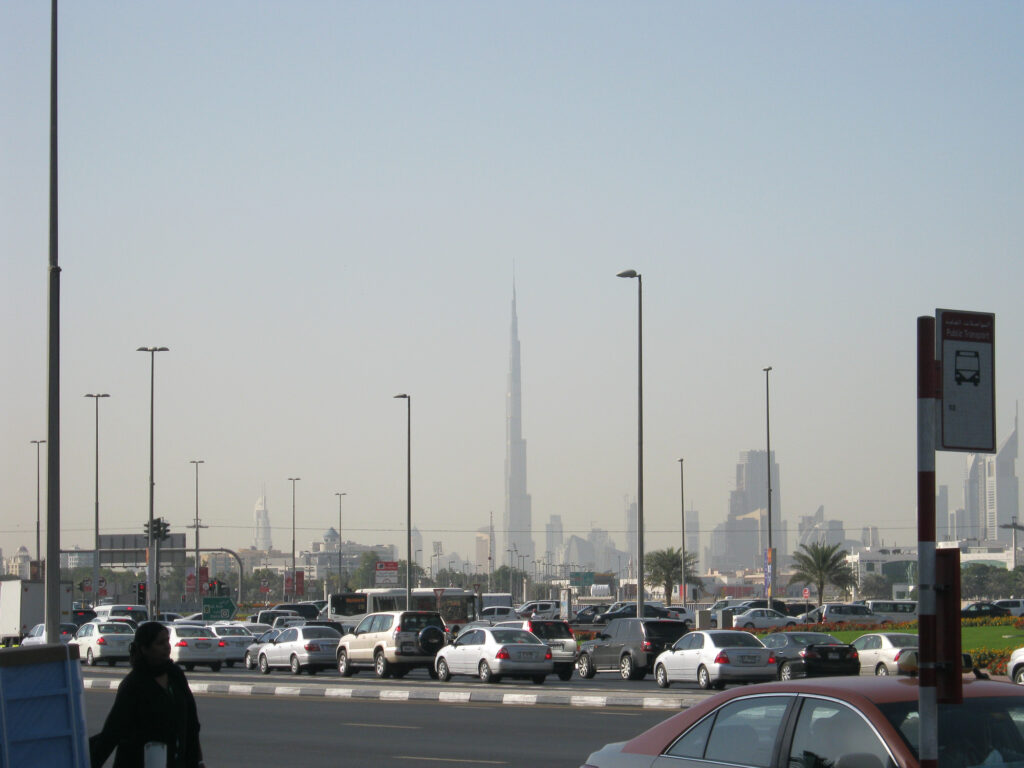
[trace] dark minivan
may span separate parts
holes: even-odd
[[[577,661],[577,670],[581,678],[592,678],[597,672],[616,671],[626,680],[641,680],[652,670],[654,661],[662,651],[672,646],[688,629],[686,622],[673,620],[624,618],[613,620],[595,639],[583,643]]]

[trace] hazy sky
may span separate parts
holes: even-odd
[[[550,515],[561,514],[567,534],[604,526],[622,548],[625,499],[636,494],[636,281],[615,279],[622,268],[644,273],[647,548],[678,545],[679,457],[685,457],[687,496],[707,531],[725,518],[738,455],[765,443],[765,366],[771,365],[772,447],[781,466],[781,510],[791,526],[821,505],[857,536],[861,525],[878,525],[887,544],[915,540],[915,318],[941,307],[996,312],[998,440],[1012,429],[1015,400],[1024,397],[1024,144],[1024,5],[1019,3],[193,2],[148,3],[77,0],[60,10],[60,171],[62,546],[92,546],[95,409],[86,392],[109,392],[100,409],[100,494],[103,532],[141,532],[147,512],[150,359],[137,346],[167,345],[156,361],[156,512],[180,532],[194,515],[196,458],[205,544],[250,546],[254,503],[265,486],[276,546],[290,547],[291,476],[298,476],[297,519],[302,543],[337,523],[337,492],[344,491],[345,536],[364,543],[404,543],[406,411],[396,392],[412,394],[413,517],[424,538],[468,556],[474,529],[502,519],[508,336],[514,263],[522,346],[524,422],[536,543]],[[3,553],[35,544],[35,439],[46,438],[49,2],[9,0],[0,5],[0,324],[4,374],[0,380]],[[960,504],[963,455],[940,456],[939,477]]]

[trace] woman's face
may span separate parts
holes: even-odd
[[[145,646],[141,649],[144,656],[149,663],[153,664],[166,661],[170,659],[171,648],[169,634],[168,630],[164,629],[157,635],[149,646]]]

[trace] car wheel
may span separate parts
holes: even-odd
[[[542,674],[537,674],[539,675],[535,675],[531,678],[533,683],[536,685],[540,685],[544,684],[546,679],[546,675]]]
[[[86,661],[89,666],[96,666],[96,660],[92,649],[90,647],[87,651]]]
[[[428,674],[430,678],[435,680],[438,679],[438,673],[436,669],[432,667],[428,667]]]
[[[593,662],[588,654],[582,654],[577,661],[577,670],[580,677],[584,679],[590,679],[594,677],[596,673],[596,671],[593,666]]]
[[[885,664],[881,663],[876,666],[875,673],[876,676],[889,676],[889,671]]]
[[[195,667],[195,663],[186,663],[182,665],[186,671],[193,671]]]
[[[270,666],[267,659],[265,655],[261,655],[258,662],[261,673],[265,675],[269,674],[271,670]]]
[[[658,664],[655,670],[655,676],[658,686],[662,688],[668,688],[670,685],[670,681],[668,677],[667,672],[663,664]]]
[[[784,662],[779,669],[778,676],[780,680],[787,681],[792,680],[794,677],[792,666],[789,662]]]
[[[705,666],[701,665],[698,670],[697,677],[698,686],[702,689],[707,690],[712,686],[709,673]]]
[[[338,652],[337,661],[337,667],[339,674],[343,677],[349,677],[354,673],[348,659],[347,653],[344,649]]]
[[[221,662],[215,662],[210,665],[211,671],[216,672],[220,671],[222,665]]]
[[[1024,665],[1015,669],[1013,675],[1013,682],[1019,685],[1024,685]]]
[[[374,661],[374,667],[377,677],[383,679],[391,676],[391,666],[385,657],[383,651],[379,651],[375,654]]]
[[[251,654],[247,651],[245,655],[244,664],[246,669],[251,670],[256,669],[256,663]]]
[[[298,675],[302,673],[302,668],[297,656],[293,654],[290,659],[290,670],[293,675]]]
[[[620,675],[623,680],[631,680],[634,676],[634,667],[632,657],[627,654],[620,659],[620,666],[619,664]]]
[[[444,659],[440,659],[437,664],[436,675],[437,679],[443,682],[448,682],[451,678],[451,673],[447,663]]]
[[[567,681],[571,680],[573,673],[573,668],[570,666],[559,670],[557,673],[559,680],[563,681]]]
[[[488,683],[496,683],[500,681],[500,677],[493,674],[489,666],[486,661],[481,661],[478,668],[478,675],[481,682]]]
[[[787,629],[788,628],[792,628],[796,626],[796,623],[794,622],[789,622],[785,625]]]
[[[744,624],[744,628],[747,629],[754,629],[755,627],[754,623],[750,622],[748,622]]]

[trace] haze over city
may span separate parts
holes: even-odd
[[[412,396],[412,516],[423,538],[470,557],[475,530],[503,517],[508,334],[514,281],[522,356],[523,423],[534,539],[540,547],[548,517],[561,514],[566,535],[601,526],[624,549],[625,509],[637,492],[637,285],[615,273],[636,268],[644,284],[645,509],[648,550],[679,544],[680,458],[685,458],[686,506],[699,510],[703,535],[725,519],[740,452],[765,448],[765,367],[771,366],[771,446],[781,470],[782,514],[791,530],[821,505],[853,535],[871,524],[890,545],[916,541],[915,319],[940,307],[996,313],[997,441],[1009,434],[1024,387],[1024,258],[1022,6],[1016,4],[458,3],[64,3],[60,9],[61,547],[92,547],[96,404],[85,393],[110,393],[99,405],[101,526],[104,533],[140,533],[147,515],[150,359],[138,346],[168,346],[155,360],[155,510],[182,533],[195,515],[195,459],[205,546],[251,546],[254,503],[265,490],[276,547],[289,545],[293,476],[300,546],[336,525],[341,491],[345,539],[405,546],[406,404],[393,395]],[[0,185],[3,465],[2,551],[35,550],[36,440],[47,438],[46,386],[49,3],[12,0],[0,8]],[[938,483],[950,487],[950,507],[961,504],[962,454],[939,454]]]

